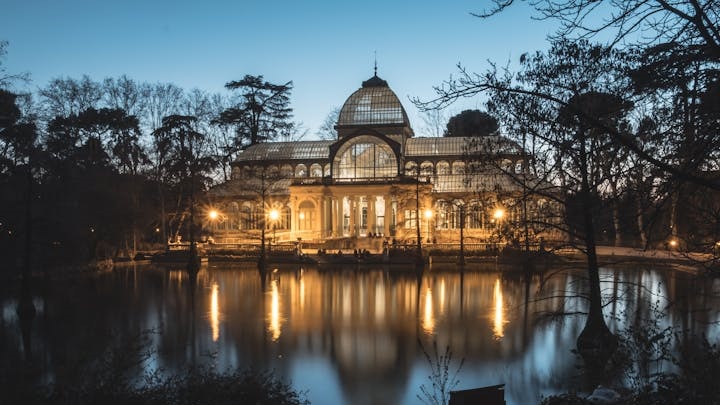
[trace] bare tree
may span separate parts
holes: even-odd
[[[6,41],[0,41],[0,89],[8,89],[14,84],[18,82],[22,82],[26,83],[30,81],[30,77],[28,73],[8,73],[6,69],[3,65],[3,61],[7,54],[7,49],[10,44]]]
[[[493,71],[483,75],[471,75],[465,72],[458,81],[447,82],[444,87],[436,88],[439,97],[429,103],[419,103],[420,108],[431,108],[448,103],[460,97],[477,94],[481,89],[490,93],[492,101],[508,122],[507,128],[521,136],[529,132],[540,145],[533,151],[544,153],[546,173],[537,173],[538,177],[563,187],[566,193],[566,210],[577,209],[578,227],[568,229],[582,243],[587,259],[587,267],[590,289],[590,307],[585,327],[579,337],[577,345],[592,370],[601,369],[617,345],[616,339],[610,332],[603,318],[598,264],[597,260],[595,218],[601,190],[607,182],[602,168],[608,155],[604,152],[617,145],[610,132],[627,136],[619,125],[618,117],[630,106],[621,97],[629,86],[629,80],[622,75],[623,54],[601,46],[592,45],[586,42],[557,41],[549,52],[522,56],[521,61],[523,69],[516,77],[517,81],[508,73],[502,77]]]
[[[163,241],[167,240],[169,235],[167,225],[165,184],[169,183],[168,162],[171,144],[168,131],[156,131],[163,126],[164,117],[180,114],[180,105],[184,93],[182,89],[171,83],[157,83],[150,86],[146,106],[146,113],[145,120],[152,137],[151,146],[153,167],[152,176],[158,186],[158,197],[160,208],[160,225]]]
[[[162,121],[164,117],[171,115],[180,113],[180,105],[184,96],[184,90],[171,83],[157,83],[149,86],[148,99],[146,103],[146,120],[149,124],[149,129],[153,131],[162,126]]]
[[[55,78],[45,87],[39,90],[43,112],[43,117],[48,121],[56,117],[68,117],[71,115],[76,115],[91,108],[100,108],[101,101],[103,97],[103,89],[101,84],[91,79],[88,75],[83,75],[80,80],[69,78]]]
[[[422,134],[429,137],[442,137],[448,123],[448,119],[443,110],[437,109],[431,109],[433,110],[422,111],[421,118],[423,122],[423,126],[421,129]]]
[[[321,125],[318,131],[318,137],[322,140],[336,140],[338,137],[337,131],[335,127],[338,121],[340,111],[340,107],[334,107],[328,114]]]
[[[671,42],[681,43],[687,45],[701,45],[705,47],[705,52],[720,61],[720,26],[717,21],[720,16],[720,4],[716,1],[684,0],[669,1],[664,0],[504,0],[492,0],[493,7],[474,14],[479,17],[488,17],[500,13],[517,2],[525,2],[536,10],[538,14],[536,18],[560,21],[560,29],[551,37],[555,39],[564,38],[590,38],[602,33],[609,33],[613,39],[612,44],[633,43],[645,46]]]
[[[104,101],[105,106],[124,110],[128,114],[140,118],[146,115],[146,107],[148,102],[151,89],[150,85],[143,83],[138,83],[124,74],[116,79],[110,78],[104,79],[102,84]]]

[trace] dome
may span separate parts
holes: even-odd
[[[386,81],[375,75],[362,83],[362,87],[356,91],[347,99],[340,112],[337,124],[338,127],[355,126],[410,126],[407,117],[406,113],[396,94],[390,89]]]

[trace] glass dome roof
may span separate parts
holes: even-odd
[[[376,126],[395,125],[405,125],[409,126],[407,115],[397,96],[389,87],[386,81],[381,79],[376,75],[363,83],[362,87],[353,93],[347,100],[340,111],[337,126],[378,125]]]

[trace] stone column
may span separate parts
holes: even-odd
[[[343,237],[343,221],[344,217],[343,212],[343,198],[340,196],[334,198],[334,204],[336,219],[335,227],[335,231],[336,237]]]
[[[322,196],[322,207],[320,225],[321,228],[320,237],[324,238],[330,235],[332,231],[331,226],[332,223],[331,218],[332,213],[331,208],[332,200],[327,196]]]
[[[367,198],[368,209],[367,227],[367,232],[377,233],[376,224],[376,207],[377,197],[374,195],[368,195]]]
[[[392,199],[388,196],[384,196],[385,210],[385,220],[383,233],[386,237],[390,237],[390,227],[393,220],[392,209]]]
[[[349,226],[348,226],[350,237],[357,236],[357,228],[356,230],[357,224],[357,196],[348,196],[349,204]]]

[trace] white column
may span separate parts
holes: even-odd
[[[357,196],[348,196],[349,204],[349,226],[348,226],[350,237],[357,236],[357,218],[356,218],[358,214],[357,209]]]
[[[368,215],[367,232],[377,233],[376,224],[376,207],[377,197],[374,195],[367,196],[368,211]]]
[[[335,233],[336,237],[343,237],[343,218],[344,220],[343,211],[343,197],[335,197],[334,200],[335,216],[336,214]]]
[[[386,237],[390,237],[390,226],[393,219],[392,216],[392,200],[388,195],[384,196],[385,210],[384,217],[385,215],[385,220],[383,233]]]

